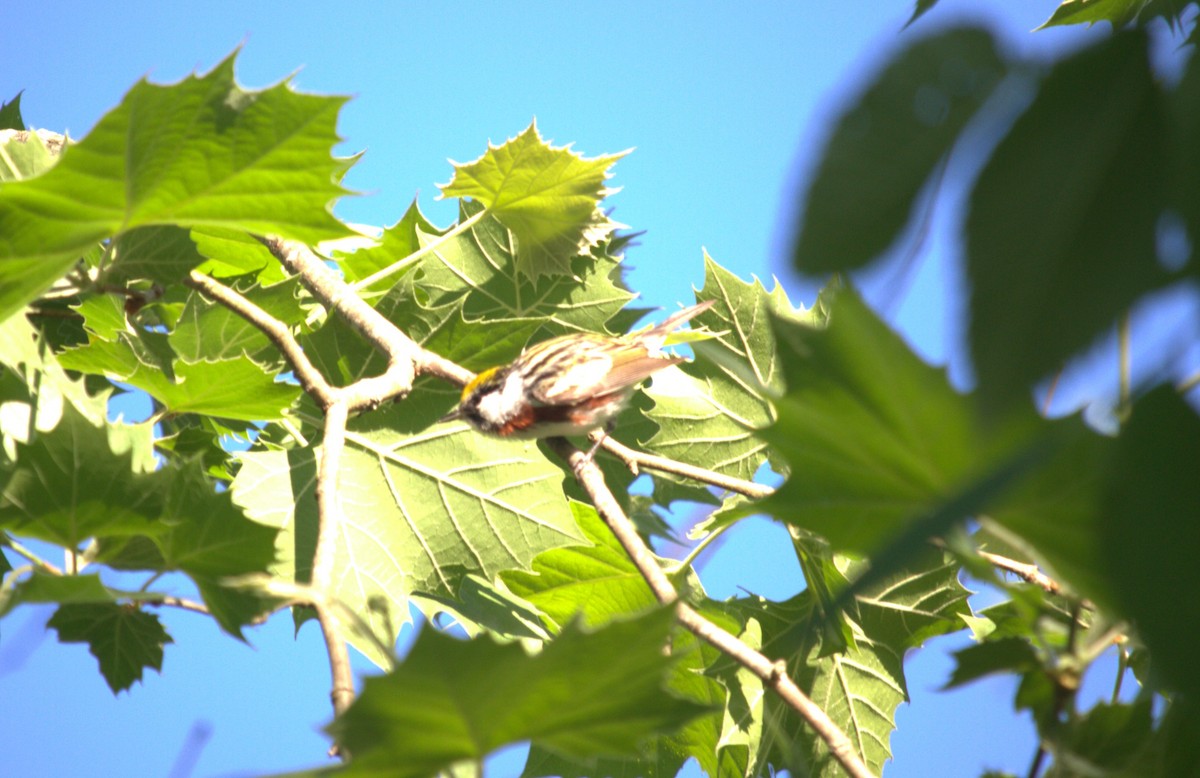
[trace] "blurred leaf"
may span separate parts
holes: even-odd
[[[5,615],[19,605],[52,603],[61,604],[112,604],[121,601],[158,601],[163,595],[154,592],[144,591],[132,592],[113,589],[105,586],[98,574],[74,575],[61,575],[35,570],[31,575],[15,584],[10,590],[0,589],[0,616]]]
[[[1064,734],[1056,739],[1052,746],[1055,762],[1045,774],[1046,778],[1071,778],[1075,776],[1120,774],[1123,768],[1133,768],[1135,774],[1148,775],[1146,757],[1152,734],[1151,698],[1145,697],[1131,704],[1098,704],[1077,720],[1069,723]]]
[[[1001,673],[1023,674],[1041,671],[1041,661],[1028,641],[1017,637],[1007,637],[987,641],[955,652],[956,666],[950,678],[943,688],[948,689],[964,685],[986,676]]]
[[[173,642],[155,615],[147,613],[134,606],[117,604],[67,604],[60,606],[46,625],[56,630],[62,643],[87,643],[90,651],[99,661],[100,671],[114,694],[131,687],[134,682],[142,679],[143,671],[147,667],[161,671],[164,644]]]
[[[916,0],[913,14],[905,24],[905,28],[911,25],[922,16],[936,4],[937,0]]]
[[[0,104],[0,130],[6,130],[8,129],[22,131],[26,129],[20,110],[20,102],[22,93],[18,92],[16,96],[10,101]]]
[[[616,226],[599,211],[598,204],[610,191],[604,186],[610,166],[627,152],[587,159],[565,147],[555,148],[541,139],[535,121],[523,132],[499,146],[489,144],[488,151],[471,163],[456,163],[453,179],[441,188],[443,197],[470,197],[482,204],[516,236],[515,270],[535,281],[542,275],[572,275],[571,258],[586,251],[596,242],[608,236]]]
[[[1033,383],[1055,370],[1104,331],[1143,294],[1161,284],[1167,277],[1156,261],[1156,230],[1165,204],[1166,136],[1162,98],[1148,62],[1145,33],[1120,33],[1057,64],[1043,82],[1035,101],[1000,143],[974,188],[967,223],[968,272],[972,289],[969,338],[983,399],[996,409],[1015,399],[1026,399]],[[1045,186],[1029,186],[1032,180],[1054,182]]]
[[[950,387],[943,372],[925,364],[848,289],[828,294],[828,326],[820,328],[776,317],[775,331],[788,390],[777,402],[779,421],[761,434],[786,458],[793,475],[773,496],[743,512],[761,511],[826,537],[836,550],[877,551],[906,523],[954,491],[981,455],[972,405]]]
[[[192,574],[191,576],[209,612],[226,633],[239,640],[246,642],[242,631],[242,627],[255,623],[280,606],[282,602],[252,586],[230,586],[205,576]]]
[[[529,740],[567,754],[582,756],[629,752],[650,733],[674,730],[706,709],[664,693],[663,680],[673,660],[662,652],[675,617],[670,610],[658,610],[632,620],[614,623],[590,633],[571,626],[531,657],[517,644],[499,645],[485,638],[461,642],[428,628],[423,629],[406,660],[391,674],[366,680],[361,696],[330,728],[340,743],[356,755],[346,774],[390,765],[392,776],[423,777],[462,759],[479,759],[505,744]]]
[[[963,128],[989,96],[1008,68],[989,33],[976,27],[947,31],[916,43],[892,59],[890,64],[841,116],[806,195],[793,261],[801,271],[814,274],[849,270],[863,266],[887,251],[913,217],[919,194],[940,161],[949,153]],[[934,3],[920,0],[910,24]]]
[[[1196,698],[1200,693],[1200,677],[1191,647],[1200,639],[1200,600],[1180,593],[1200,590],[1200,565],[1196,565],[1195,554],[1200,544],[1200,418],[1169,385],[1152,391],[1136,403],[1129,421],[1116,441],[1116,457],[1099,508],[1100,546],[1117,599],[1150,649],[1157,668],[1169,685]]]
[[[337,184],[347,165],[329,154],[338,140],[335,123],[344,98],[301,95],[285,83],[252,93],[235,84],[233,55],[202,76],[192,76],[172,86],[156,86],[142,80],[131,89],[119,106],[102,117],[85,139],[73,144],[60,162],[41,176],[0,186],[0,319],[20,307],[65,273],[78,258],[98,242],[140,226],[167,224],[234,228],[260,234],[275,234],[312,243],[349,232],[329,211],[328,204],[346,192]]]
[[[1191,238],[1191,255],[1190,268],[1193,276],[1200,275],[1200,265],[1195,252],[1196,236],[1200,235],[1200,58],[1192,56],[1176,89],[1169,96],[1170,120],[1171,164],[1168,170],[1172,208],[1182,217]],[[1193,39],[1197,36],[1200,25],[1193,23]]]

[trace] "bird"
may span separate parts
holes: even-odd
[[[528,347],[511,363],[486,369],[464,386],[458,405],[439,421],[461,420],[480,433],[503,438],[522,439],[583,435],[599,429],[604,431],[587,455],[590,459],[641,382],[657,372],[687,360],[683,357],[661,351],[670,334],[688,321],[713,306],[713,299],[680,310],[652,328],[620,336],[583,332],[556,337]]]

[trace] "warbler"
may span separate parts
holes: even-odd
[[[639,383],[651,375],[686,359],[661,351],[669,335],[683,324],[714,305],[711,300],[678,311],[651,329],[616,337],[590,333],[578,333],[553,338],[530,347],[509,364],[484,370],[464,387],[459,404],[440,421],[463,420],[480,432],[501,437],[523,439],[586,434],[608,426],[628,403]]]

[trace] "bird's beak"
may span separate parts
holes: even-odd
[[[438,420],[438,423],[445,423],[462,419],[461,412],[461,408],[457,406]]]

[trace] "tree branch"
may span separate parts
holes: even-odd
[[[674,604],[681,624],[690,631],[751,671],[773,690],[809,724],[828,746],[833,757],[853,778],[871,778],[872,774],[855,751],[849,738],[787,675],[785,669],[707,619],[685,603],[681,602],[673,586],[605,483],[602,471],[593,461],[561,437],[548,440],[551,448],[568,462],[577,480],[588,494],[599,514],[617,538],[659,601],[664,604]]]
[[[432,374],[461,387],[473,377],[473,373],[420,347],[389,321],[359,298],[353,289],[303,244],[272,237],[258,238],[326,307],[337,312],[350,326],[389,357],[387,373],[324,393],[318,379],[305,379],[327,413],[317,488],[320,523],[313,570],[313,587],[320,596],[313,598],[330,656],[335,711],[341,713],[351,702],[354,694],[343,632],[331,602],[331,583],[340,512],[337,473],[349,413],[408,393],[416,374]],[[671,583],[607,487],[597,465],[563,439],[551,439],[550,446],[563,457],[660,602],[675,605],[680,624],[751,671],[805,719],[852,778],[869,778],[872,774],[855,751],[849,738],[787,675],[786,668],[771,661],[682,602]],[[652,455],[637,452],[611,440],[604,447],[634,467],[641,466],[691,478],[755,498],[772,494],[771,488]],[[283,331],[272,338],[294,367],[307,362],[298,346],[293,350]],[[262,328],[256,311],[231,297],[231,308]]]
[[[1036,564],[1026,563],[979,549],[978,553],[980,557],[996,568],[1013,574],[1027,582],[1038,586],[1050,594],[1061,595],[1061,585],[1055,580],[1044,574]]]
[[[333,579],[336,545],[342,522],[338,471],[344,443],[348,411],[347,402],[339,400],[327,406],[316,489],[319,518],[318,536],[313,560],[312,585],[323,596],[321,600],[313,603],[323,632],[330,663],[332,681],[331,698],[336,715],[341,715],[352,703],[355,693],[347,646],[336,610],[328,605],[328,601],[333,598]]]
[[[210,277],[192,270],[184,283],[228,308],[258,328],[275,344],[290,365],[302,389],[313,397],[321,407],[326,407],[334,401],[334,390],[311,362],[287,326],[235,290]]]

